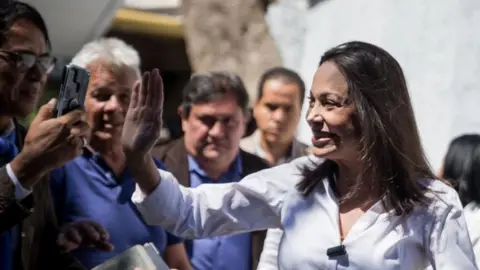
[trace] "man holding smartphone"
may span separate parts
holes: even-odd
[[[50,44],[46,27],[41,15],[32,7],[26,4],[14,1],[3,5],[0,11],[0,174],[0,269],[23,269],[27,270],[42,269],[83,269],[83,267],[66,254],[62,254],[57,242],[58,230],[50,197],[48,182],[48,175],[50,171],[81,154],[84,143],[83,136],[89,132],[89,128],[84,119],[84,113],[78,109],[58,118],[54,118],[55,99],[41,107],[27,132],[15,119],[25,117],[33,111],[45,86],[47,75],[53,68],[55,62],[50,53]],[[65,252],[84,244],[112,249],[108,244],[108,234],[95,224],[90,222],[82,222],[67,226],[58,239]]]

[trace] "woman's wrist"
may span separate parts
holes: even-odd
[[[127,166],[131,172],[135,182],[137,183],[142,191],[145,195],[149,195],[156,188],[160,182],[160,174],[156,165],[150,153],[142,156],[133,156],[127,157]]]

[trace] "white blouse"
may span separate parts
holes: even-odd
[[[480,265],[480,206],[476,202],[472,202],[465,206],[464,211],[465,218],[467,226],[473,247],[474,253],[477,259],[477,265]]]
[[[138,187],[133,195],[132,199],[148,224],[162,226],[172,233],[186,238],[199,238],[273,228],[283,228],[283,235],[279,244],[278,268],[287,270],[334,269],[404,270],[423,269],[466,270],[477,269],[459,198],[454,190],[437,180],[422,180],[432,191],[427,194],[434,200],[428,207],[416,209],[406,217],[390,216],[379,202],[361,216],[341,244],[338,223],[339,210],[338,201],[326,180],[321,184],[306,198],[301,196],[296,190],[295,185],[302,178],[300,169],[305,166],[315,166],[323,161],[312,156],[299,158],[289,163],[255,173],[248,176],[238,183],[218,184],[205,184],[195,188],[186,188],[179,185],[171,173],[159,170],[162,181],[150,195],[145,197]],[[327,249],[340,245],[346,246],[346,254],[329,258],[326,253]]]
[[[278,252],[282,237],[283,237],[283,229],[269,229],[266,234],[266,237],[264,243],[263,249],[258,263],[257,270],[275,270],[279,269],[278,264]]]

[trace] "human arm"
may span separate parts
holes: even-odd
[[[122,137],[123,146],[127,161],[127,165],[137,183],[137,188],[132,199],[148,224],[161,226],[176,235],[189,238],[204,237],[259,230],[267,228],[280,226],[280,209],[286,193],[294,189],[295,175],[291,175],[290,168],[273,174],[266,171],[250,175],[238,183],[207,185],[202,185],[194,189],[181,187],[171,173],[157,169],[152,159],[150,152],[158,138],[161,127],[161,121],[163,102],[163,86],[158,71],[143,75],[143,82],[136,85],[133,91],[128,111],[126,115]]]
[[[3,232],[9,229],[15,225],[19,223],[31,214],[33,205],[33,200],[17,200],[15,193],[15,185],[9,176],[7,170],[6,165],[0,168],[0,232]]]
[[[88,125],[83,120],[83,111],[74,111],[59,118],[53,118],[53,112],[56,102],[53,100],[40,108],[39,112],[33,121],[26,135],[23,148],[19,154],[9,163],[0,169],[0,231],[5,231],[17,224],[30,215],[33,207],[33,200],[29,194],[37,183],[41,181],[48,172],[79,155],[81,152],[83,141],[80,137],[84,136],[89,130]]]
[[[430,226],[427,226],[431,233],[427,246],[427,255],[433,268],[426,268],[429,269],[435,269],[439,270],[444,269],[456,269],[473,270],[478,269],[476,263],[475,258],[463,213],[460,203],[458,201],[458,205],[450,206],[443,210],[441,215],[437,216]]]
[[[158,170],[160,182],[156,188],[147,196],[138,186],[131,199],[134,202],[147,223],[153,225],[159,225],[176,235],[188,238],[199,238],[267,229],[281,227],[280,212],[285,196],[293,189],[296,182],[295,175],[289,175],[294,165],[286,164],[278,167],[251,174],[239,182],[224,184],[204,184],[194,188],[186,188],[179,185],[175,177],[170,173],[162,170]]]
[[[181,239],[168,233],[167,234],[167,246],[165,250],[163,255],[164,259],[167,264],[171,269],[186,270],[191,270],[192,268],[184,245]]]

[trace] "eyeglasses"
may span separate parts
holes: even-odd
[[[6,60],[12,62],[20,72],[27,72],[37,64],[38,64],[44,73],[50,73],[53,69],[55,65],[56,61],[55,57],[49,55],[37,56],[31,53],[23,52],[14,52],[10,51],[0,50],[0,55],[7,55]]]

